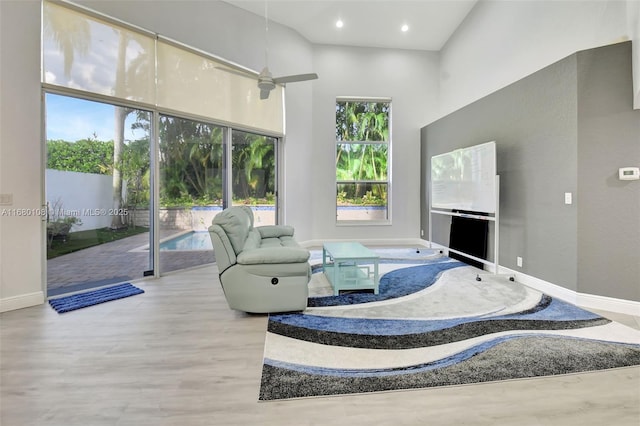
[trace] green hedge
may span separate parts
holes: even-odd
[[[83,139],[76,142],[69,142],[61,140],[47,141],[47,168],[58,170],[100,174],[111,174],[113,162],[113,141],[107,141],[107,142]]]

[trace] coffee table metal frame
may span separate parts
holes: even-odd
[[[378,269],[379,257],[376,253],[357,242],[333,242],[323,244],[323,270],[327,278],[334,290],[334,295],[339,295],[340,290],[373,290],[375,295],[379,293],[379,273]]]

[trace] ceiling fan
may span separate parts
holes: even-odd
[[[276,84],[283,84],[295,82],[299,82],[317,79],[318,75],[315,73],[300,74],[278,77],[273,77],[268,67],[268,33],[269,29],[268,22],[268,5],[266,0],[265,1],[265,65],[264,67],[258,76],[242,73],[242,75],[257,79],[260,92],[260,99],[264,100],[268,98],[270,93],[276,86]],[[226,69],[228,71],[234,71]]]
[[[317,74],[313,73],[284,76],[274,78],[268,68],[268,66],[265,66],[257,78],[258,80],[258,86],[260,89],[260,99],[268,99],[270,92],[275,88],[276,84],[280,84],[313,80],[318,78]]]

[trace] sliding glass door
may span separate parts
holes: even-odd
[[[161,115],[159,129],[159,158],[160,192],[159,226],[160,232],[160,273],[214,262],[214,255],[208,229],[215,215],[229,205],[248,205],[253,209],[256,226],[276,223],[276,149],[278,139],[262,135],[245,132],[190,119]]]
[[[159,158],[160,192],[159,224],[160,234],[160,273],[211,263],[214,261],[213,250],[208,231],[212,219],[223,207],[225,176],[225,142],[226,128],[193,120],[161,115],[159,123]]]
[[[253,211],[256,226],[277,224],[277,138],[195,120],[160,114],[156,127],[150,111],[49,93],[45,97],[46,138],[47,268],[47,284],[49,296],[138,279],[154,273],[154,266],[162,273],[208,264],[216,260],[207,230],[214,216],[229,205],[249,205]],[[158,220],[159,242],[158,265],[154,265],[153,220]],[[159,185],[158,211],[154,213],[153,180],[155,163],[158,169]],[[152,161],[153,141],[151,129],[157,128],[157,162]]]
[[[152,217],[150,134],[151,112],[143,110],[48,93],[45,98],[46,148],[47,157],[45,174],[47,238],[47,293],[52,296],[140,278],[153,269],[153,251],[149,250],[151,239]]]

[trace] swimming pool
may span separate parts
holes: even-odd
[[[192,231],[181,235],[162,242],[160,244],[160,251],[181,251],[204,250],[212,250],[213,248],[209,233],[206,231]]]

